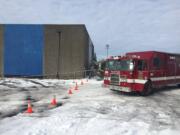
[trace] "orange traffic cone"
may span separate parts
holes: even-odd
[[[81,85],[83,85],[84,84],[82,80],[81,81]]]
[[[57,104],[56,97],[55,94],[51,102],[51,105],[56,106]]]
[[[78,90],[78,86],[76,81],[75,91],[76,90]]]
[[[68,90],[68,94],[70,95],[73,94],[71,88]]]
[[[32,107],[29,99],[28,103],[28,107],[26,111],[26,113],[33,113]]]

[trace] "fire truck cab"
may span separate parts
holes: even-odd
[[[159,88],[165,86],[172,85],[176,85],[180,84],[180,55],[178,54],[165,53],[161,52],[153,51],[148,51],[144,52],[132,52],[128,53],[124,56],[120,57],[117,59],[113,61],[113,67],[109,68],[108,74],[109,78],[104,78],[109,81],[109,85],[110,89],[120,91],[126,92],[130,92],[134,91],[138,92],[142,95],[145,96],[150,94],[154,88]],[[105,73],[107,72],[106,70]]]
[[[106,85],[110,85],[110,81],[111,71],[113,71],[117,60],[119,60],[120,56],[110,56],[110,57],[106,59],[106,62],[104,76],[104,84]]]

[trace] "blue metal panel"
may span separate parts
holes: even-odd
[[[42,75],[43,73],[43,68],[42,70],[43,64],[43,51],[44,41],[43,26],[41,25],[23,25],[7,24],[9,25],[5,25],[4,34],[4,72],[5,76],[25,76],[38,75]]]

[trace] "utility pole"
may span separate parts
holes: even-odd
[[[108,59],[108,55],[109,51],[108,53],[109,49],[109,46],[110,48],[109,44],[106,44],[107,53],[107,57]]]

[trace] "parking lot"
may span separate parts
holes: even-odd
[[[180,130],[180,89],[176,87],[170,87],[158,91],[147,97],[142,97],[137,94],[123,94],[119,92],[111,91],[107,88],[102,87],[102,81],[90,80],[88,82],[84,79],[84,85],[80,85],[80,80],[74,80],[78,82],[79,89],[78,91],[72,90],[73,94],[69,95],[67,90],[71,87],[73,88],[75,84],[72,80],[49,80],[27,79],[3,79],[0,83],[0,133],[7,135],[21,134],[24,135],[39,135],[41,134],[46,135],[63,134],[82,135],[103,134],[114,135],[119,134],[132,135],[161,134],[174,135],[179,134]],[[34,112],[33,114],[26,114],[23,112],[27,109],[27,100],[31,100]],[[48,108],[52,98],[55,94],[59,105],[54,108]]]

